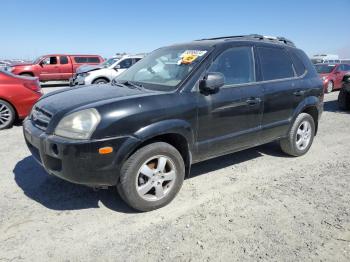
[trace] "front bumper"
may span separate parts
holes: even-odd
[[[82,77],[78,75],[75,75],[71,78],[70,78],[69,82],[70,86],[83,85],[85,85],[85,81],[84,77]]]
[[[109,139],[83,141],[67,139],[53,135],[49,135],[34,126],[30,120],[26,119],[23,123],[23,129],[25,140],[30,151],[35,159],[45,168],[48,173],[74,183],[92,186],[109,186],[116,185],[119,177],[119,172],[122,162],[127,154],[138,142],[138,138],[130,137],[107,138]],[[99,155],[98,148],[110,146],[115,150],[111,154],[105,155]]]

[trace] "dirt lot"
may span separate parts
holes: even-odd
[[[0,133],[0,261],[76,261],[80,260],[91,261],[101,260],[108,261],[250,261],[262,260],[283,261],[350,261],[350,114],[338,111],[337,92],[326,96],[325,109],[320,125],[319,132],[309,153],[301,158],[291,158],[281,153],[279,146],[275,143],[208,161],[194,166],[191,178],[187,179],[177,198],[168,206],[160,210],[139,214],[128,208],[120,199],[115,189],[104,190],[96,192],[88,188],[71,184],[46,174],[30,155],[23,140],[21,125]]]

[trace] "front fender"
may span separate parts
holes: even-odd
[[[139,139],[143,141],[145,141],[159,135],[170,134],[172,133],[181,135],[186,138],[187,142],[191,148],[194,143],[194,133],[191,126],[187,121],[179,119],[170,119],[168,120],[164,120],[159,122],[153,123],[147,126],[142,128],[135,132],[134,136]]]
[[[192,162],[191,161],[191,153],[193,149],[194,141],[194,133],[189,123],[183,120],[177,119],[170,120],[165,120],[151,124],[140,129],[132,136],[128,138],[120,149],[114,163],[119,172],[122,165],[131,154],[143,143],[155,137],[167,134],[175,134],[183,136],[187,141],[190,150],[189,155],[188,163]],[[187,175],[189,172],[190,164],[186,168]]]

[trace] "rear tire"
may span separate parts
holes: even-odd
[[[283,152],[289,155],[294,156],[301,156],[308,152],[312,144],[314,138],[315,132],[315,125],[314,120],[312,116],[306,113],[301,113],[295,120],[289,132],[287,137],[280,140],[280,145]]]
[[[340,109],[345,110],[350,110],[350,94],[346,89],[342,88],[339,93],[338,98],[338,105]]]
[[[106,83],[110,82],[105,79],[102,78],[94,80],[92,84],[108,84]]]
[[[182,186],[185,174],[185,168],[183,159],[180,153],[172,145],[162,142],[156,142],[141,148],[128,158],[121,168],[120,177],[120,181],[117,186],[119,194],[124,201],[133,208],[139,211],[149,211],[160,208],[170,203],[175,197]]]
[[[16,114],[14,109],[12,106],[12,105],[5,101],[0,99],[0,130],[5,129],[12,127],[16,117]]]

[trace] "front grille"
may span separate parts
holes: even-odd
[[[35,106],[32,111],[30,118],[31,120],[34,125],[35,126],[44,131],[46,130],[49,124],[52,117],[52,114],[46,110],[43,109],[36,106]]]

